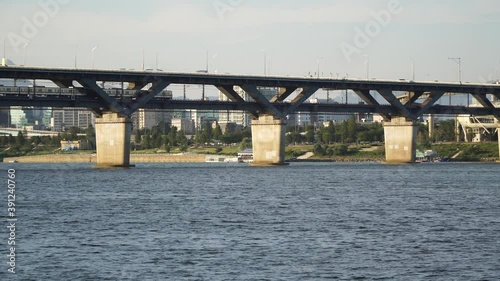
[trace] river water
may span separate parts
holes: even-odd
[[[120,170],[94,170],[87,164],[37,164],[1,163],[6,181],[8,169],[16,169],[16,198],[18,221],[16,225],[16,275],[8,273],[8,229],[2,227],[0,280],[498,280],[500,273],[500,164],[454,164],[448,163],[393,166],[379,164],[297,163],[281,168],[257,168],[239,164],[141,164],[136,168]],[[7,183],[0,203],[3,224],[7,225]]]

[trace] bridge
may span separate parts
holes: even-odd
[[[379,80],[311,78],[282,76],[267,76],[151,71],[104,70],[30,67],[0,67],[0,78],[19,80],[50,80],[63,89],[72,89],[71,93],[62,90],[59,94],[37,95],[35,86],[34,93],[0,93],[0,106],[75,107],[84,107],[93,110],[96,116],[97,166],[129,166],[130,156],[131,115],[140,108],[161,109],[243,110],[249,112],[253,118],[252,125],[254,165],[282,165],[285,161],[285,134],[286,116],[298,111],[306,112],[377,113],[383,116],[384,120],[386,159],[387,163],[410,163],[415,161],[418,118],[425,114],[462,114],[495,116],[497,123],[500,119],[500,108],[496,108],[490,99],[500,99],[500,84],[426,82],[399,80]],[[166,99],[158,95],[171,84],[213,85],[228,97],[229,101],[186,101]],[[354,105],[344,104],[311,104],[305,102],[320,89],[339,90],[353,90],[365,104]],[[459,93],[473,96],[483,107],[445,106],[435,104],[445,95],[450,93]],[[127,83],[133,94],[116,93],[112,95],[99,86],[106,82]],[[259,87],[279,88],[279,93],[270,99],[265,97]],[[253,101],[246,101],[233,89],[237,85],[251,97]],[[382,104],[378,102],[375,93],[379,94],[388,104]],[[409,93],[406,98],[401,98],[400,92]],[[148,90],[142,90],[146,85],[152,85]],[[291,102],[284,101],[291,98]]]

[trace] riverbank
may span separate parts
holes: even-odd
[[[202,163],[209,162],[213,163],[232,162],[236,162],[235,156],[219,155],[191,154],[131,154],[130,159],[130,163]],[[51,155],[25,156],[4,158],[2,162],[9,163],[96,163],[97,159],[96,154],[55,154]],[[371,162],[380,163],[386,160],[382,157],[346,157],[324,158],[316,158],[301,159],[299,158],[287,159],[287,162],[296,163],[304,162],[315,163],[327,162],[350,163],[356,163]],[[492,163],[499,162],[497,158],[481,158],[479,159],[464,161],[465,160],[452,159],[451,162],[475,162]]]
[[[349,163],[353,163],[374,162],[382,162],[386,160],[383,158],[364,158],[346,157],[342,157],[340,158],[324,158],[318,159],[320,158],[299,159],[291,159],[286,161],[291,162],[313,162],[311,163],[317,162],[319,163],[324,162],[330,162]]]
[[[16,162],[19,163],[97,163],[97,158],[96,154],[55,154],[53,155],[48,155],[28,156],[4,158],[3,162],[10,163]],[[207,161],[207,155],[187,154],[179,155],[181,154],[131,154],[130,159],[130,163],[203,163]]]

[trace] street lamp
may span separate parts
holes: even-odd
[[[219,72],[217,70],[216,62],[216,59],[218,55],[217,53],[212,56],[213,62],[214,73],[215,73]]]
[[[156,52],[156,58],[155,69],[158,70],[159,68],[159,54],[160,53]]]
[[[2,66],[6,66],[7,65],[6,58],[6,41],[4,37],[3,42],[3,55],[1,63]]]
[[[414,60],[412,60],[411,69],[412,77],[412,81],[415,81],[416,79],[416,61]]]
[[[96,51],[98,47],[96,46],[92,49],[91,53],[92,51],[92,68],[94,68],[95,56],[95,51]]]
[[[77,67],[77,58],[78,48],[78,44],[77,43],[75,47],[74,62],[74,66],[76,70]]]
[[[264,52],[264,76],[267,76],[267,51],[263,49],[261,49],[261,52]]]
[[[29,44],[30,43],[25,43],[23,47],[24,51],[24,61],[23,65],[26,66],[26,48]]]
[[[461,58],[459,57],[455,57],[453,58],[449,58],[447,59],[455,61],[458,65],[458,80],[461,84],[462,82],[462,75]],[[470,103],[469,96],[470,95],[467,95],[467,105],[468,107]],[[450,96],[450,106],[451,104],[451,94]]]
[[[455,58],[449,58],[449,60],[451,60],[455,61],[458,65],[458,72],[459,76],[458,79],[461,84],[462,80],[462,73],[461,62],[461,58],[459,57]]]
[[[317,62],[317,77],[319,80],[320,76],[320,64],[322,59],[323,59],[322,57],[318,57]]]

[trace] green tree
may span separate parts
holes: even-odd
[[[177,142],[179,146],[187,146],[188,144],[188,140],[183,130],[181,130],[177,132]]]
[[[357,136],[357,142],[371,142],[372,139],[370,134],[369,131],[361,131],[363,132],[359,132]]]
[[[31,140],[34,146],[37,146],[42,143],[41,137],[39,136],[33,136]]]
[[[207,143],[211,143],[211,142],[213,138],[213,130],[211,125],[209,121],[205,121],[205,127],[204,125],[202,137],[204,142]]]
[[[345,121],[341,123],[340,127],[340,131],[339,133],[341,140],[342,143],[346,142],[346,139],[348,139],[348,137],[347,122]]]
[[[252,141],[251,139],[246,137],[247,138],[243,138],[242,142],[240,144],[240,149],[243,150],[248,148],[252,148]]]
[[[435,137],[437,141],[453,141],[455,138],[455,125],[454,120],[444,120],[440,122],[439,122],[437,127],[435,131]]]
[[[314,143],[315,141],[315,136],[314,127],[312,126],[307,126],[307,128],[305,138],[307,143]]]
[[[16,139],[16,144],[20,147],[21,147],[26,144],[26,139],[22,131],[19,131]]]
[[[85,139],[87,143],[88,149],[92,150],[96,148],[96,135],[94,127],[91,125],[89,125],[85,132]]]
[[[316,144],[313,149],[313,153],[318,156],[324,156],[326,152],[325,148],[320,144]]]
[[[358,127],[354,116],[353,116],[347,120],[347,136],[346,143],[349,138],[351,141],[352,142],[357,139],[357,129]]]
[[[330,121],[328,126],[326,130],[328,131],[330,138],[328,141],[328,143],[336,142],[335,141],[335,136],[336,132],[334,123],[332,122],[334,121]]]
[[[143,149],[151,149],[151,136],[148,134],[143,137],[142,146]]]
[[[348,152],[348,146],[346,145],[335,145],[333,148],[333,155],[336,156],[343,156],[347,154]]]
[[[142,136],[140,132],[140,130],[136,130],[135,133],[135,135],[134,140],[135,144],[141,144],[142,140]]]
[[[213,138],[216,140],[221,140],[221,139],[223,135],[221,128],[219,124],[217,124],[215,129],[213,131]]]
[[[168,139],[169,143],[172,147],[176,147],[178,146],[177,141],[177,127],[172,127],[168,135]]]

